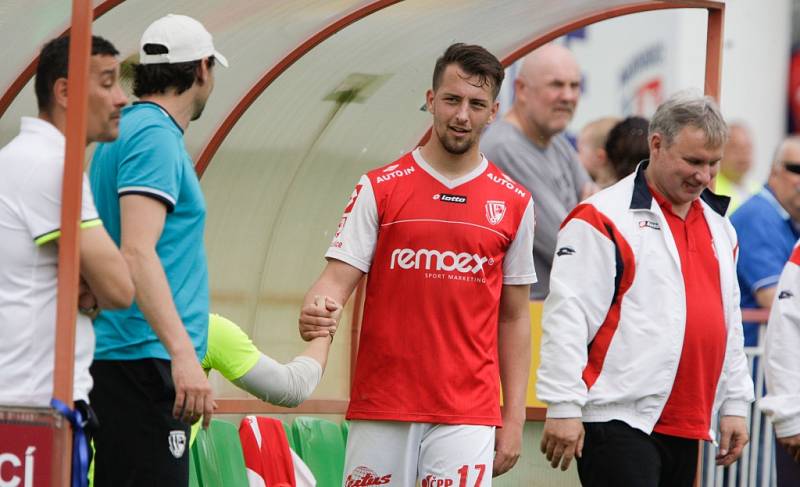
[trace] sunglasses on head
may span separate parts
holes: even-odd
[[[784,161],[783,164],[784,168],[788,171],[796,174],[800,174],[800,162],[786,161]]]

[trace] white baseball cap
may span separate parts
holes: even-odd
[[[143,33],[140,44],[140,64],[154,64],[187,62],[199,60],[213,55],[222,66],[228,67],[228,61],[222,54],[215,50],[211,35],[199,21],[185,15],[169,14],[152,23]],[[145,44],[157,44],[165,46],[169,52],[160,54],[146,54],[144,49]]]

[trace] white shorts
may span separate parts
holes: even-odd
[[[351,422],[347,443],[343,487],[355,487],[385,485],[392,487],[491,487],[494,453],[495,426],[433,424],[423,423],[380,421],[355,421]]]

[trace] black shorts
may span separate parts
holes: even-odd
[[[170,361],[158,359],[143,359],[126,361],[96,360],[90,369],[95,384],[90,394],[90,401],[99,421],[99,427],[93,435],[95,450],[94,487],[149,487],[164,486],[187,487],[189,479],[189,425],[173,417],[172,413],[175,397]]]

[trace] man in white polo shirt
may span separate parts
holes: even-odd
[[[56,310],[58,246],[64,162],[69,38],[60,38],[47,43],[42,50],[35,80],[39,117],[23,117],[19,135],[0,151],[0,319],[0,405],[47,407],[52,399]],[[131,304],[134,290],[126,264],[99,220],[87,180],[84,175],[80,233],[81,305],[88,308],[118,308]],[[128,102],[118,83],[119,71],[118,52],[110,42],[93,36],[88,99],[87,143],[100,140],[112,140],[117,137],[120,108]],[[89,371],[94,349],[94,336],[90,316],[80,313],[76,325],[74,397],[78,404],[87,402],[92,383]]]

